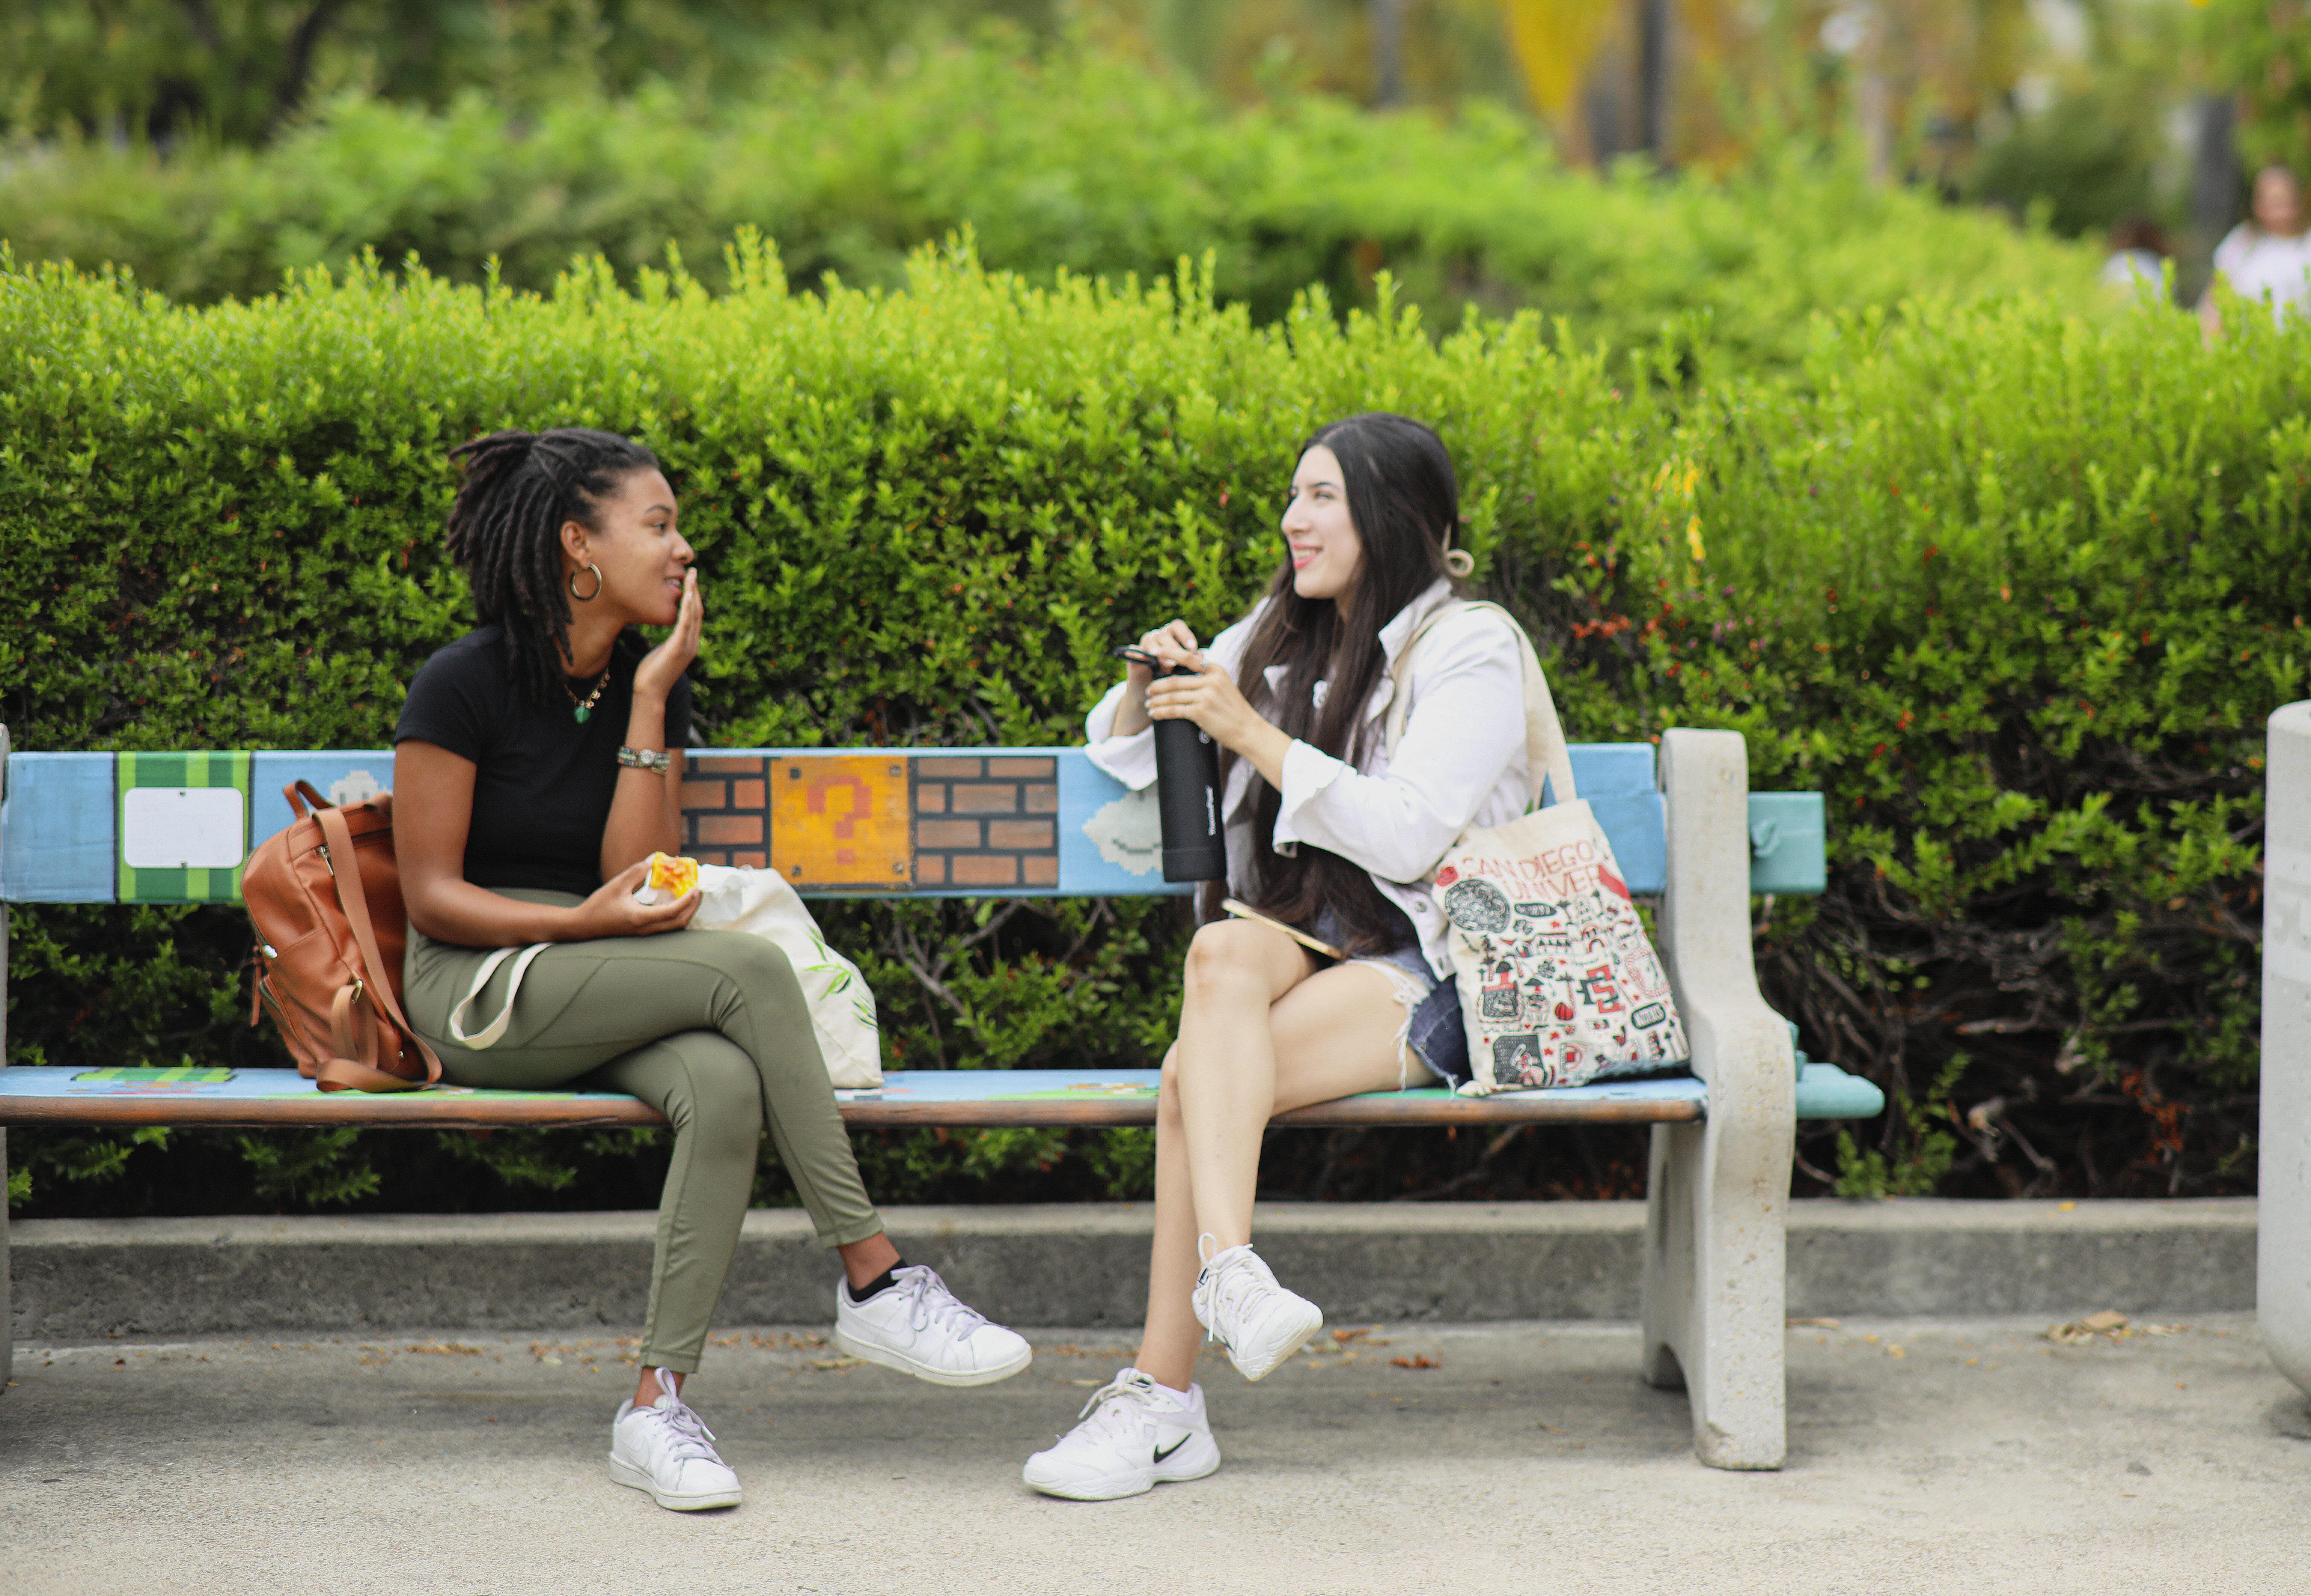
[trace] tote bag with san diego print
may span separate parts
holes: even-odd
[[[1521,628],[1501,610],[1517,632],[1524,666],[1529,768],[1537,791],[1545,775],[1557,801],[1499,826],[1469,828],[1447,851],[1433,876],[1434,895],[1452,927],[1451,941],[1472,1075],[1463,1094],[1583,1085],[1594,1079],[1656,1071],[1683,1063],[1690,1053],[1664,968],[1648,938],[1601,826],[1576,794],[1562,729],[1535,651]],[[1400,701],[1391,707],[1387,742],[1391,753],[1410,706]],[[1406,683],[1417,632],[1397,662],[1396,676]],[[1424,624],[1421,631],[1461,606],[1449,606]]]
[[[1453,929],[1452,946],[1473,1075],[1466,1092],[1576,1086],[1601,1077],[1659,1070],[1687,1059],[1688,1051],[1665,971],[1644,930],[1604,834],[1585,801],[1573,798],[1499,826],[1469,832],[1447,853],[1435,877],[1437,898]]]

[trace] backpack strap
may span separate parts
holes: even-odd
[[[1391,671],[1395,689],[1385,714],[1383,750],[1391,763],[1411,709],[1410,665],[1420,641],[1432,628],[1447,617],[1482,608],[1496,614],[1508,624],[1519,644],[1525,704],[1526,744],[1533,807],[1539,806],[1544,777],[1555,802],[1565,803],[1577,797],[1568,751],[1560,720],[1534,646],[1518,620],[1502,606],[1486,601],[1455,601],[1440,606],[1418,625],[1400,653]]]
[[[359,986],[341,989],[332,1005],[332,1037],[342,1056],[323,1060],[316,1070],[317,1086],[325,1092],[355,1089],[369,1092],[396,1092],[419,1089],[440,1082],[443,1068],[436,1052],[417,1035],[401,1009],[378,943],[350,829],[341,809],[332,807],[315,810],[326,841],[340,901],[363,963]],[[407,1042],[418,1048],[427,1068],[423,1083],[377,1068],[380,1045],[373,1011],[379,1007],[393,1020]],[[354,1006],[365,990],[372,1009],[357,1013]]]

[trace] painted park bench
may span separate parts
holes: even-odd
[[[1883,1109],[1877,1087],[1795,1053],[1793,1032],[1758,995],[1750,950],[1750,894],[1818,894],[1824,884],[1823,810],[1819,794],[1749,792],[1743,739],[1731,732],[1671,730],[1652,744],[1574,746],[1576,783],[1605,826],[1633,891],[1661,895],[1660,941],[1695,1051],[1691,1074],[1469,1099],[1435,1088],[1367,1095],[1290,1112],[1277,1122],[1301,1126],[1644,1122],[1653,1125],[1642,1289],[1644,1377],[1689,1390],[1697,1455],[1722,1468],[1776,1468],[1784,1457],[1783,1232],[1796,1120],[1866,1117]],[[781,868],[806,895],[990,897],[1181,894],[1161,880],[1153,793],[1130,794],[1073,748],[692,751],[683,797],[689,853],[710,862]],[[342,803],[390,786],[390,752],[14,754],[0,728],[0,969],[4,969],[6,903],[235,903],[247,850],[292,820],[281,790],[301,779]],[[397,1095],[323,1095],[291,1069],[132,1069],[90,1059],[75,1065],[0,1069],[0,1125],[589,1127],[660,1124],[655,1111],[622,1094],[439,1089]],[[1116,1126],[1154,1122],[1156,1071],[891,1071],[881,1088],[837,1094],[853,1127]],[[0,1227],[0,1295],[5,1292],[5,1229]]]

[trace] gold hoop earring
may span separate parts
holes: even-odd
[[[592,572],[596,579],[593,592],[580,595],[575,583],[576,571],[571,571],[568,578],[568,586],[571,597],[580,602],[590,602],[598,597],[602,589],[603,577],[597,564],[589,562],[586,568]]]

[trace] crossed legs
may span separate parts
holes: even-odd
[[[675,1134],[660,1216],[637,1403],[648,1408],[661,1389],[656,1369],[670,1369],[674,1385],[696,1366],[749,1204],[763,1130],[767,1128],[824,1245],[840,1251],[850,1284],[863,1287],[899,1260],[866,1193],[825,1074],[806,999],[786,956],[763,938],[731,931],[686,930],[671,935],[554,945],[528,972],[510,1032],[489,1052],[458,1047],[438,1036],[483,954],[415,939],[409,1007],[437,1039],[449,1077],[462,1085],[540,1090],[576,1084],[630,1093],[664,1112]],[[512,971],[502,967],[483,991],[479,1007],[486,1013],[507,1003]],[[525,893],[527,899],[576,902],[567,894]]]
[[[1400,1037],[1406,1016],[1391,978],[1374,966],[1349,964],[1319,969],[1316,958],[1281,933],[1251,921],[1225,921],[1200,928],[1186,957],[1180,1034],[1164,1061],[1158,1113],[1155,1225],[1147,1322],[1135,1366],[1166,1386],[1183,1391],[1191,1383],[1203,1332],[1190,1304],[1199,1264],[1198,1237],[1208,1232],[1220,1250],[1249,1241],[1261,1145],[1268,1121],[1277,1112],[1349,1095],[1396,1087],[1402,1078]]]

